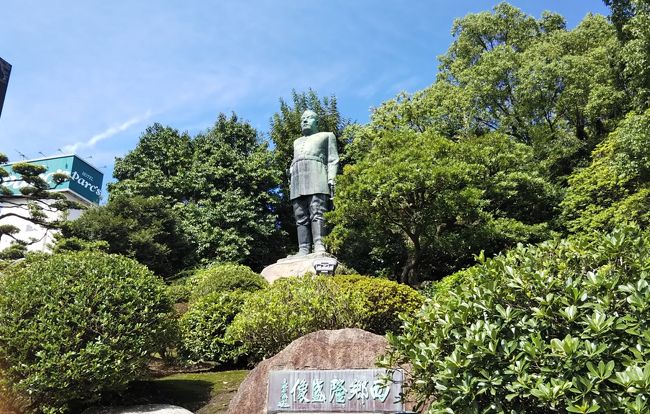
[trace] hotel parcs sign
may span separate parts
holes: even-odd
[[[75,155],[64,155],[57,157],[52,157],[28,161],[28,163],[45,166],[46,172],[40,175],[54,190],[69,191],[85,199],[90,202],[97,204],[100,200],[103,178],[103,174],[98,170]],[[55,173],[67,173],[71,179],[55,187],[52,177]],[[23,181],[9,182],[6,186],[11,190],[13,194],[20,195],[20,188],[26,185]],[[19,178],[11,168],[12,163],[2,167],[10,174],[6,181]]]

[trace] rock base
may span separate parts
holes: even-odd
[[[268,390],[269,370],[336,369],[359,369],[374,368],[376,360],[384,353],[387,347],[387,341],[384,337],[359,329],[348,328],[339,330],[327,330],[311,333],[296,340],[275,356],[259,363],[255,369],[250,372],[231,401],[227,413],[232,414],[266,414],[266,405]]]
[[[275,263],[266,267],[262,270],[261,274],[270,284],[281,277],[292,277],[301,276],[310,273],[317,274],[316,268],[323,264],[327,267],[333,266],[332,274],[337,263],[335,256],[328,253],[313,253],[304,256],[296,257],[289,257],[279,260]]]

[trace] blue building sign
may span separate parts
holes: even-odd
[[[75,155],[64,155],[60,156],[26,161],[32,164],[45,166],[46,170],[41,176],[50,186],[50,188],[56,191],[67,191],[92,203],[98,204],[100,199],[103,180],[103,174],[95,168]],[[6,185],[12,192],[13,194],[20,195],[20,188],[26,185],[26,183],[19,181],[10,182],[14,179],[20,178],[12,170],[11,165],[16,163],[11,163],[3,167],[9,174],[5,181],[9,181]],[[65,173],[70,176],[70,180],[58,185],[55,184],[52,178],[55,173]]]

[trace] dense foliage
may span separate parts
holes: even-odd
[[[253,271],[247,266],[234,264],[218,264],[198,271],[192,276],[188,282],[191,288],[191,300],[195,300],[213,293],[232,291],[238,290],[243,291],[250,292],[262,289],[268,286],[268,282],[261,276]]]
[[[363,273],[387,275],[411,284],[426,279],[438,279],[474,262],[472,258],[482,250],[489,256],[519,242],[530,242],[550,237],[550,230],[580,232],[611,228],[625,218],[643,221],[646,211],[644,177],[638,166],[644,164],[641,154],[627,154],[621,147],[643,148],[645,110],[648,105],[649,72],[643,65],[649,58],[650,3],[644,0],[607,0],[613,11],[613,25],[604,16],[588,15],[570,31],[561,16],[547,12],[537,19],[504,2],[489,11],[471,14],[455,21],[452,30],[454,39],[447,52],[440,58],[439,74],[432,86],[412,94],[403,93],[374,109],[369,124],[348,126],[346,156],[350,166],[338,180],[337,210],[331,217],[336,226],[329,241],[344,261]],[[486,158],[464,158],[465,152],[472,153],[472,143],[483,142]],[[490,159],[503,152],[516,161],[491,164]],[[489,140],[490,136],[506,137],[526,149]],[[560,206],[565,190],[568,199]]]
[[[646,413],[650,408],[650,336],[650,285],[647,278],[650,267],[650,235],[635,228],[596,237],[547,242],[537,247],[519,247],[493,259],[487,260],[468,270],[464,285],[444,293],[445,299],[434,296],[418,314],[405,324],[403,335],[389,336],[393,351],[386,364],[409,363],[409,385],[411,395],[421,403],[432,403],[427,413],[487,413],[491,412],[526,413],[566,412],[579,413]]]
[[[633,222],[643,226],[650,224],[650,159],[647,152],[650,147],[650,109],[641,114],[631,112],[594,152],[592,163],[587,167],[578,171],[570,177],[566,196],[562,203],[564,220],[569,230],[573,232],[587,232],[595,230],[609,230],[628,222]]]
[[[151,353],[164,347],[160,340],[170,337],[169,330],[173,329],[170,304],[165,293],[165,284],[145,267],[128,258],[96,252],[73,252],[69,253],[36,257],[23,264],[5,269],[5,276],[0,278],[0,378],[5,392],[16,395],[22,406],[31,411],[53,413],[69,410],[80,412],[79,407],[98,400],[104,392],[122,389],[131,381],[141,376]]]
[[[431,132],[396,131],[375,134],[365,154],[356,164],[347,167],[339,180],[337,209],[329,216],[335,225],[330,240],[336,253],[358,270],[364,268],[357,258],[367,260],[368,253],[376,257],[379,265],[390,266],[389,272],[400,272],[399,280],[404,283],[416,283],[423,278],[441,277],[470,263],[474,253],[483,249],[491,254],[520,241],[539,241],[549,236],[550,230],[547,222],[553,218],[557,195],[555,187],[543,177],[533,160],[531,148],[499,134],[491,134],[454,141]],[[351,249],[348,240],[364,240],[368,243]]]
[[[197,258],[201,263],[239,261],[258,269],[282,255],[282,244],[278,242],[280,234],[276,225],[277,188],[280,176],[267,145],[260,140],[256,131],[249,123],[242,121],[234,114],[230,117],[221,114],[213,127],[193,138],[174,129],[156,124],[148,128],[141,137],[137,147],[122,158],[116,159],[114,175],[119,181],[109,186],[110,196],[121,195],[162,196],[167,202],[169,207],[178,218],[182,232],[191,242]]]
[[[227,338],[242,344],[242,353],[247,355],[252,361],[257,361],[274,355],[294,340],[309,333],[324,329],[338,329],[348,327],[363,327],[365,301],[362,296],[353,292],[344,292],[328,277],[321,276],[315,277],[308,275],[303,277],[283,278],[275,281],[269,288],[252,293],[247,300],[227,331]]]
[[[223,292],[214,292],[202,297],[192,304],[187,312],[183,314],[179,321],[181,333],[181,354],[190,361],[210,361],[229,365],[237,360],[239,348],[233,342],[225,338],[226,330],[240,310],[248,293],[243,291],[225,291]]]
[[[113,196],[106,205],[88,209],[76,220],[67,222],[62,228],[61,235],[57,242],[57,250],[81,250],[85,248],[98,248],[94,245],[88,246],[86,242],[107,242],[107,252],[119,254],[136,259],[158,275],[165,277],[171,277],[194,262],[193,254],[190,243],[179,227],[178,221],[163,198],[159,196],[146,198],[141,196]]]
[[[621,60],[618,65],[622,72],[622,83],[638,110],[644,110],[650,108],[650,69],[647,64],[650,52],[650,0],[603,0],[612,10],[611,18],[612,22],[616,28],[618,36],[622,46]]]
[[[358,275],[346,275],[344,276],[335,276],[333,280],[343,292],[352,292],[361,296],[365,301],[362,325],[363,329],[383,336],[388,332],[399,332],[402,322],[399,315],[413,315],[422,305],[424,297],[408,286],[385,279]]]

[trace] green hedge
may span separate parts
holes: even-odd
[[[330,277],[306,275],[308,276],[284,278],[275,281],[269,288],[252,293],[228,329],[226,336],[232,341],[236,341],[242,344],[242,353],[247,355],[254,362],[274,355],[294,340],[309,333],[324,329],[338,329],[348,327],[363,327],[365,300],[359,293],[343,291]]]
[[[263,277],[253,271],[247,266],[236,264],[219,264],[197,271],[190,279],[189,283],[191,290],[190,302],[197,300],[212,293],[217,292],[240,290],[252,292],[267,287],[268,283]]]
[[[233,342],[225,338],[226,330],[240,310],[249,292],[235,291],[233,292],[214,292],[198,300],[190,306],[189,310],[180,318],[181,340],[181,354],[190,361],[200,362],[209,361],[232,365],[236,363],[239,351]]]
[[[358,275],[347,275],[345,276],[336,276],[332,279],[344,292],[351,291],[358,293],[366,300],[363,324],[364,329],[377,334],[383,335],[390,331],[399,332],[402,322],[399,315],[412,315],[423,305],[424,297],[409,286],[385,279]]]
[[[173,324],[171,305],[166,295],[164,283],[144,266],[131,259],[115,255],[85,251],[36,258],[18,266],[5,269],[6,275],[0,278],[0,375],[4,392],[17,396],[26,411],[53,413],[79,410],[81,406],[99,399],[104,391],[123,389],[130,381],[142,376],[150,353],[162,349],[161,338],[169,338]]]
[[[403,334],[388,337],[393,350],[384,365],[408,364],[411,375],[409,383],[411,397],[422,403],[433,401],[428,413],[566,413],[649,413],[650,386],[650,237],[637,229],[626,229],[593,238],[548,242],[536,247],[520,247],[465,271],[464,284],[451,291],[445,301],[430,300],[417,316],[406,322]]]

